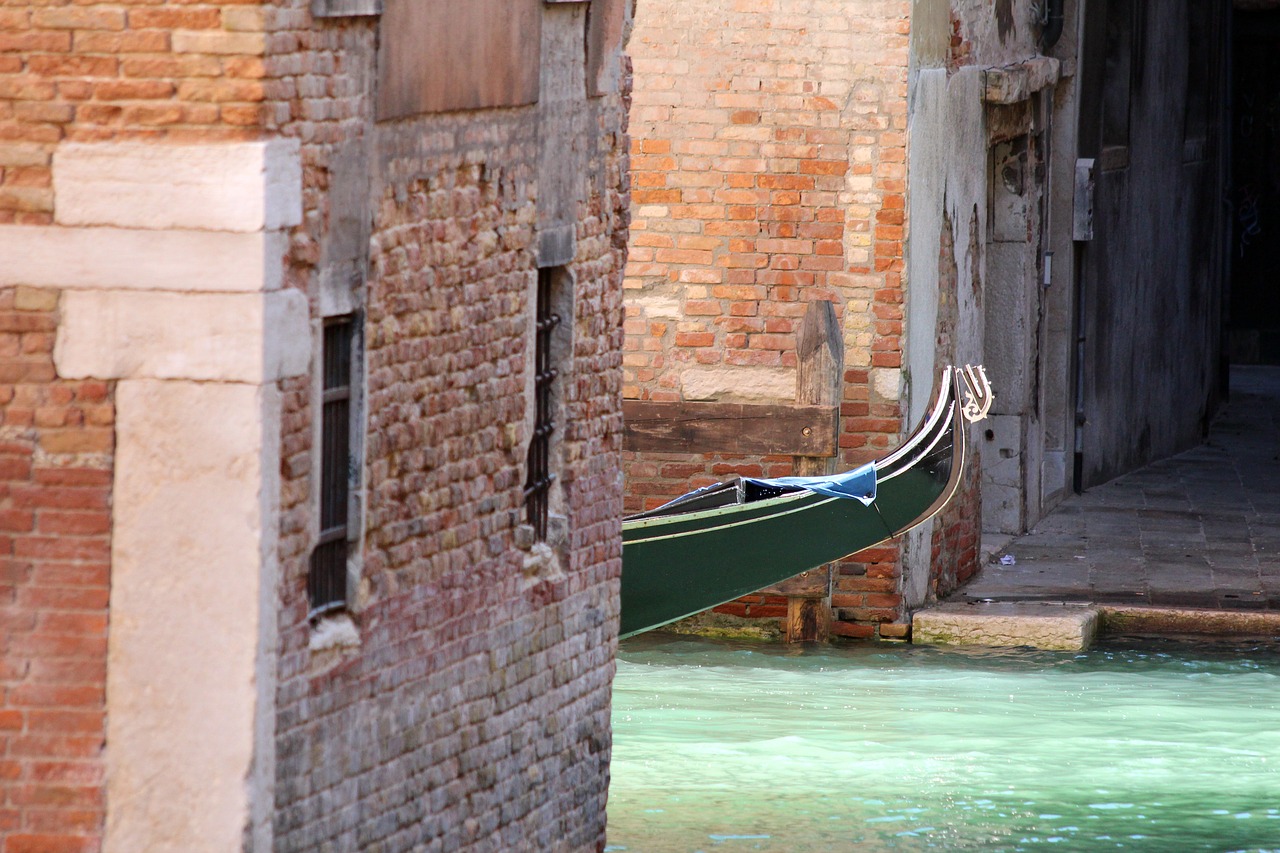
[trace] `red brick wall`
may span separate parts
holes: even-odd
[[[351,606],[359,647],[312,651],[304,579],[316,532],[316,377],[283,382],[276,843],[281,850],[458,848],[467,844],[497,849],[601,847],[610,740],[608,715],[620,563],[618,478],[622,263],[626,253],[625,120],[617,94],[592,101],[584,123],[596,134],[582,182],[592,189],[577,210],[575,351],[564,374],[563,489],[568,535],[560,565],[530,568],[518,546],[525,446],[529,297],[534,274],[538,121],[536,108],[470,113],[374,125],[371,114],[377,23],[371,18],[312,20],[307,0],[270,5],[231,2],[175,6],[100,4],[0,9],[0,224],[48,224],[52,218],[51,160],[59,142],[135,139],[160,143],[288,136],[302,140],[305,218],[291,235],[285,283],[306,293],[319,323],[319,270],[334,239],[340,200],[359,219],[361,200],[334,196],[335,164],[357,139],[380,141],[366,149],[374,221],[366,286],[367,425],[361,580]],[[71,832],[73,849],[96,849],[103,817],[101,774],[113,419],[109,385],[57,381],[50,358],[56,313],[44,296],[19,289],[3,296],[39,302],[35,331],[0,343],[30,353],[0,385],[5,431],[0,435],[0,547],[4,547],[5,678],[0,707],[0,852],[62,849],[52,833]],[[18,500],[86,501],[70,510],[14,505]]]
[[[51,157],[57,143],[64,140],[146,139],[199,140],[255,137],[262,122],[265,26],[277,13],[256,3],[158,4],[132,1],[123,3],[30,4],[0,8],[0,222],[47,223],[52,217]]]
[[[898,443],[903,427],[898,395],[902,350],[908,3],[856,4],[783,0],[746,5],[725,0],[649,0],[639,5],[630,47],[635,65],[632,154],[634,217],[625,286],[627,303],[624,397],[679,401],[688,369],[795,368],[796,328],[810,300],[833,300],[844,332],[846,368],[839,443],[842,468],[872,460]],[[699,455],[624,453],[628,511],[640,511],[696,487],[736,474],[776,476],[791,473],[791,457],[730,457],[709,452]],[[837,582],[837,632],[852,636],[875,635],[877,623],[900,616],[896,547],[882,547],[843,566]]]
[[[4,853],[56,853],[99,850],[104,821],[103,744],[105,733],[105,690],[114,428],[113,388],[107,382],[58,380],[51,357],[57,324],[58,291],[18,287],[0,289],[0,622],[4,663],[0,664],[0,850]]]

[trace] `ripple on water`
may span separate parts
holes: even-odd
[[[1070,850],[1263,850],[1277,848],[1280,732],[1273,724],[1280,706],[1280,646],[1199,647],[1153,644],[1075,654],[1016,651],[963,652],[911,647],[844,647],[802,651],[649,635],[623,644],[614,690],[614,742],[609,811],[609,850],[651,853],[700,850],[831,850],[860,845],[869,850],[1028,850],[1050,845]]]

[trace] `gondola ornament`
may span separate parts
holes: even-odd
[[[966,365],[959,371],[966,387],[966,399],[962,407],[962,412],[966,420],[973,423],[986,418],[994,400],[994,396],[983,366]]]

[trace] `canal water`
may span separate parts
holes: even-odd
[[[1215,645],[1130,640],[1085,653],[947,651],[927,647],[858,645],[800,650],[649,634],[622,643],[613,695],[614,740],[607,851],[645,853],[676,851],[874,851],[977,850],[1280,851],[1280,642]]]

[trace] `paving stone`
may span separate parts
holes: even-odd
[[[1206,444],[1068,499],[1026,535],[1012,539],[992,556],[993,561],[954,599],[990,601],[1081,601],[1158,604],[1179,607],[1280,611],[1280,427],[1280,367],[1233,368],[1231,401],[1217,417]],[[1015,566],[1001,566],[995,560],[1010,553],[1019,561]]]
[[[997,603],[944,604],[914,614],[911,642],[919,644],[964,645],[1000,647],[1029,647],[1038,649],[1072,651],[1087,649],[1097,634],[1100,613],[1094,608],[1073,605],[1001,602]]]

